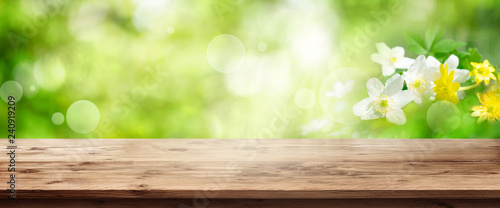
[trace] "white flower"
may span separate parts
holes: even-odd
[[[367,81],[367,88],[369,97],[362,100],[353,106],[353,112],[356,116],[360,116],[362,120],[375,119],[383,117],[386,117],[389,122],[399,125],[406,123],[406,116],[401,108],[407,105],[412,99],[412,95],[408,90],[402,91],[403,84],[404,82],[402,78],[399,74],[396,74],[387,81],[384,86],[380,80],[373,78]]]
[[[424,55],[420,55],[413,64],[409,67],[408,71],[403,73],[402,77],[405,81],[408,89],[411,93],[414,101],[417,103],[422,103],[422,98],[425,97],[429,99],[434,95],[433,87],[435,86],[433,82],[440,77],[439,71],[426,67],[426,59]]]
[[[470,77],[469,74],[469,70],[463,69],[457,69],[457,68],[459,64],[459,60],[457,56],[452,54],[448,58],[444,63],[443,65],[449,64],[448,65],[449,72],[454,71],[455,71],[453,82],[462,83],[466,82]],[[440,73],[440,64],[441,64],[435,57],[429,56],[428,58],[427,56],[426,64],[429,69],[438,73]],[[465,91],[459,91],[458,90],[457,95],[459,99],[463,99],[465,96]],[[434,97],[435,93],[433,93]]]
[[[459,64],[459,60],[457,56],[452,54],[449,57],[444,63],[443,65],[449,64],[448,65],[449,72],[454,71],[455,71],[455,74],[453,82],[463,83],[467,81],[470,77],[469,74],[469,70],[463,69],[457,69],[457,68]],[[440,64],[441,64],[435,57],[429,56],[426,61],[427,66],[433,70],[439,72]]]
[[[328,119],[324,118],[325,119],[312,119],[309,124],[303,125],[302,126],[302,135],[305,135],[310,133],[319,131],[322,128],[328,123]]]
[[[407,69],[414,61],[414,59],[404,57],[405,52],[403,48],[398,46],[391,49],[384,43],[377,43],[376,46],[378,53],[371,54],[371,60],[382,65],[382,72],[384,76],[388,76],[393,74],[397,68],[400,69]]]
[[[350,93],[353,89],[354,83],[355,85],[355,80],[351,79],[350,79],[344,84],[340,81],[338,81],[334,84],[333,89],[334,87],[334,91],[330,91],[326,93],[326,96],[329,97],[335,97],[340,98],[344,97],[347,93]]]

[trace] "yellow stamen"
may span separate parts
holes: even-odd
[[[414,81],[409,84],[410,88],[414,90],[419,94],[422,94],[427,91],[427,86],[428,82],[422,77],[420,76]]]
[[[392,63],[394,63],[398,60],[397,59],[396,57],[392,57],[391,59]]]
[[[374,109],[378,112],[385,115],[386,114],[392,111],[393,106],[394,104],[394,100],[390,97],[383,94],[378,96],[377,97],[373,103]]]

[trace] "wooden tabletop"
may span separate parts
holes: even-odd
[[[296,199],[346,199],[369,198],[375,199],[392,198],[408,199],[445,198],[479,199],[500,198],[500,140],[489,139],[263,139],[37,139],[17,139],[16,180],[17,198],[41,199],[46,198],[71,199],[127,198],[156,199],[174,198],[187,199]],[[9,173],[6,168],[0,168],[1,189],[6,191]],[[0,167],[8,167],[5,145],[1,150]],[[8,193],[2,190],[0,197],[7,198]]]

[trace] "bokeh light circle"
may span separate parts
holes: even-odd
[[[446,101],[438,101],[430,106],[427,112],[427,122],[429,126],[433,131],[437,133],[446,134],[451,132],[457,129],[461,123],[462,119],[460,112],[456,105],[450,102]]]
[[[23,96],[30,97],[34,96],[37,92],[37,89],[35,85],[36,83],[35,79],[33,75],[33,66],[34,65],[29,62],[22,62],[18,64],[17,64],[13,71],[15,81],[19,82],[24,90],[23,92]]]
[[[168,27],[167,28],[167,32],[170,34],[174,33],[175,30],[174,27],[170,26]]]
[[[259,42],[257,46],[257,49],[261,52],[265,52],[267,49],[267,44],[264,42]]]
[[[61,125],[64,121],[64,115],[62,114],[63,113],[57,112],[53,114],[52,117],[52,122],[56,125]]]
[[[319,100],[323,110],[331,119],[338,123],[347,124],[353,123],[360,120],[360,118],[354,115],[352,109],[353,106],[364,98],[369,96],[367,95],[366,82],[369,77],[362,71],[357,68],[340,68],[333,71],[324,79],[320,89]]]
[[[295,95],[295,102],[298,107],[302,109],[308,109],[312,108],[315,105],[316,101],[316,95],[314,91],[308,88],[302,88],[297,91]]]
[[[73,103],[68,109],[66,115],[66,120],[70,128],[77,133],[84,134],[92,132],[98,125],[100,120],[100,114],[99,110],[95,104],[89,101],[85,100],[80,100]]]
[[[220,72],[224,73],[228,73],[232,72],[236,70],[243,64],[245,57],[245,47],[240,39],[232,35],[227,34],[223,34],[215,37],[210,42],[208,46],[206,55],[208,62],[213,69]]]
[[[4,83],[2,85],[0,89],[0,94],[3,101],[8,102],[9,100],[9,96],[13,96],[14,97],[16,102],[17,102],[22,98],[23,94],[23,89],[21,85],[16,81],[14,81],[10,80],[12,81],[7,81]]]
[[[55,90],[63,84],[66,78],[66,73],[63,62],[60,58],[53,56],[46,56],[35,63],[33,74],[36,81],[41,87],[45,89],[50,91]]]

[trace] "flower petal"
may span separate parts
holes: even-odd
[[[485,60],[483,63],[484,66],[489,66],[490,64],[488,60]]]
[[[416,103],[421,104],[422,102],[422,100],[421,96],[417,93],[411,93],[413,94],[412,96],[412,100]]]
[[[439,79],[440,77],[440,73],[437,69],[436,71],[437,68],[434,69],[428,68],[423,72],[423,76],[425,80],[433,82]]]
[[[379,79],[375,78],[372,78],[367,81],[366,85],[369,96],[373,98],[374,97],[378,96],[382,93],[384,89],[384,85],[383,84]]]
[[[359,116],[364,116],[368,115],[369,110],[369,106],[372,101],[372,99],[368,97],[369,98],[364,98],[364,99],[357,103],[353,106],[353,111],[354,115]]]
[[[476,84],[482,82],[483,81],[483,77],[481,76],[475,76],[475,80]]]
[[[412,92],[408,90],[405,90],[398,93],[393,96],[392,97],[394,101],[394,106],[397,108],[401,108],[405,106],[414,99],[414,97],[413,92]]]
[[[459,90],[460,86],[460,84],[455,82],[454,82],[452,83],[451,83],[450,87],[452,91],[457,92]]]
[[[428,56],[426,60],[426,64],[428,67],[439,68],[441,63],[434,57],[432,56]]]
[[[415,59],[408,58],[406,57],[402,57],[399,61],[394,64],[395,66],[395,68],[404,69],[408,69],[415,61]]]
[[[457,56],[452,54],[452,56],[451,54],[447,60],[446,60],[444,64],[448,64],[450,70],[455,69],[457,68],[459,64],[459,60]]]
[[[456,105],[457,104],[459,103],[459,100],[457,96],[448,96],[449,99],[447,100],[449,101]]]
[[[488,68],[489,72],[494,72],[495,70],[495,68],[490,66]]]
[[[477,123],[479,124],[480,123],[484,122],[486,119],[486,117],[480,116],[478,119]]]
[[[373,101],[373,99],[369,98],[365,98],[353,106],[353,111],[354,115],[359,116],[360,116],[362,120],[366,120],[375,119],[385,116],[380,113],[374,111],[372,103]]]
[[[413,64],[412,65],[413,68],[415,68],[420,71],[420,70],[425,69],[426,59],[424,55],[419,55],[415,60]]]
[[[481,63],[471,62],[470,63],[473,67],[477,69],[478,68],[480,68],[482,64]]]
[[[452,83],[455,76],[455,71],[451,71],[447,70],[449,69],[448,65],[445,65],[445,70],[444,72],[446,73],[442,73],[442,75],[443,77],[443,74],[447,74],[447,81],[451,83],[451,81]]]
[[[477,93],[477,96],[480,102],[484,105],[486,102],[484,95],[485,94]]]
[[[371,60],[375,62],[376,63],[383,65],[389,64],[388,63],[388,57],[384,57],[383,55],[376,53],[375,53],[371,55]]]
[[[382,66],[382,72],[384,76],[388,76],[394,74],[396,70],[397,69],[393,66],[388,64],[386,64]]]
[[[435,84],[434,82],[430,82],[429,84],[428,82],[427,88],[428,90],[423,94],[430,97],[431,97],[432,100],[434,96],[435,98],[435,94],[436,94],[434,90]]]
[[[446,94],[442,93],[437,93],[435,97],[436,100],[446,100],[447,96]]]
[[[397,125],[403,125],[405,122],[406,124],[406,117],[402,109],[397,108],[393,108],[390,112],[386,114],[386,117],[388,121]]]
[[[488,117],[487,119],[489,123],[491,123],[495,121],[495,118],[493,117]]]
[[[466,95],[465,91],[458,91],[457,94],[458,99],[460,99],[460,100],[464,98]]]
[[[405,52],[403,47],[398,46],[391,49],[391,53],[394,57],[401,58],[399,57],[404,57]]]
[[[425,56],[423,55],[419,55],[416,60],[412,63],[408,69],[408,71],[403,73],[402,76],[405,81],[409,82],[410,80],[414,80],[418,75],[425,72],[426,71],[425,60]]]
[[[384,92],[383,93],[388,96],[390,96],[394,95],[402,91],[404,81],[401,76],[402,75],[396,74],[395,75],[390,78],[390,79],[386,81],[385,86]]]
[[[497,80],[495,76],[493,75],[495,74],[490,73],[488,76],[493,80]]]
[[[391,50],[385,43],[381,42],[380,43],[376,43],[376,47],[378,52],[383,56],[389,57]]]
[[[490,81],[490,77],[483,77],[484,82],[487,86],[488,85]]]
[[[475,69],[471,71],[469,75],[470,76],[472,77],[473,76],[477,75],[477,70]]]
[[[470,78],[469,74],[470,72],[468,70],[464,69],[456,69],[454,70],[455,72],[455,76],[453,80],[453,82],[455,82],[462,83],[466,81]]]
[[[376,112],[375,113],[372,109],[372,112],[371,110],[367,116],[362,116],[361,119],[364,120],[368,120],[377,119],[383,117],[384,117],[384,115],[380,113]]]

